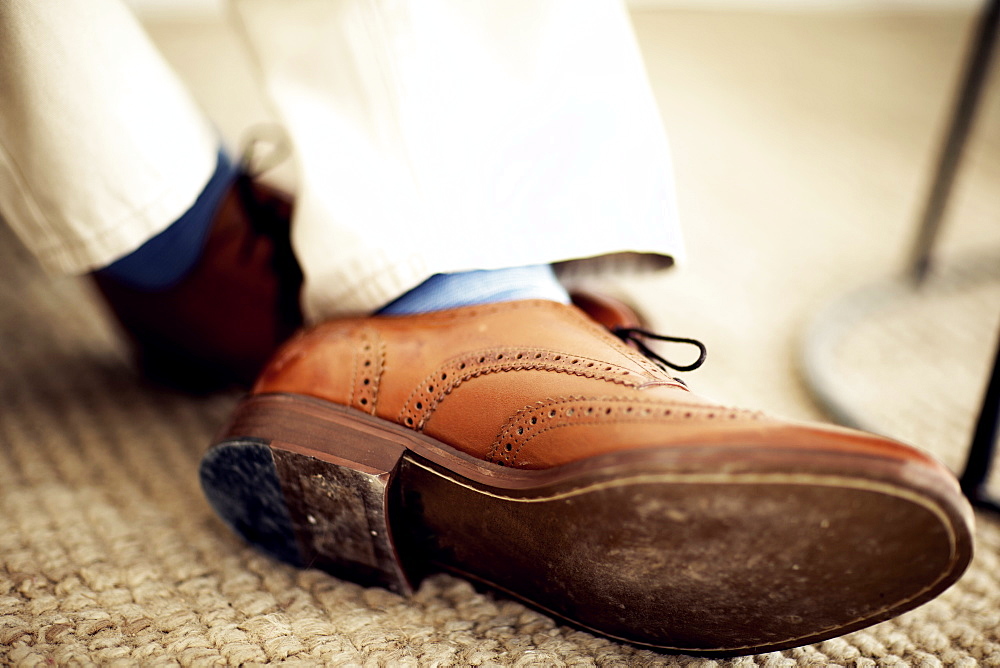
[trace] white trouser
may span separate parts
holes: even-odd
[[[294,142],[300,181],[292,239],[306,278],[306,312],[313,318],[372,310],[436,273],[591,259],[587,266],[608,269],[623,252],[660,267],[682,253],[666,141],[625,11],[616,0],[238,0],[236,13],[274,104]],[[165,228],[191,205],[214,169],[219,137],[119,0],[5,0],[0,3],[0,213],[47,268],[59,273],[81,273],[111,263]]]

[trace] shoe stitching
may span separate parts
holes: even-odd
[[[385,350],[385,345],[377,330],[371,327],[366,327],[359,332],[360,343],[355,349],[355,360],[352,381],[352,391],[351,406],[369,414],[374,415],[376,411],[380,382],[384,368]]]
[[[547,399],[522,408],[510,418],[501,430],[491,447],[487,461],[504,466],[515,466],[523,449],[535,437],[554,429],[592,424],[630,424],[646,422],[672,422],[698,419],[728,421],[741,418],[752,421],[764,418],[763,412],[720,406],[715,407],[674,402],[637,401],[619,397],[562,397],[557,399]]]
[[[504,347],[473,351],[448,360],[425,378],[411,393],[401,409],[396,421],[420,432],[443,399],[464,382],[473,378],[494,373],[535,370],[540,371],[563,373],[600,380],[637,389],[651,385],[650,377],[636,371],[608,362],[592,358],[536,348]]]

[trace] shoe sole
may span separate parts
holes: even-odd
[[[972,556],[971,511],[942,470],[888,456],[838,452],[834,449],[675,447],[601,456],[549,470],[529,471],[500,467],[469,457],[417,432],[336,404],[301,396],[276,394],[247,397],[203,460],[200,473],[205,494],[220,516],[248,541],[287,563],[323,569],[339,577],[408,594],[427,573],[448,571],[488,585],[583,628],[630,643],[672,652],[732,655],[775,651],[838,636],[895,616],[938,595],[962,575]]]

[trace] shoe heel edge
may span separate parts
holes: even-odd
[[[390,434],[363,428],[364,416],[293,395],[262,395],[248,397],[238,407],[222,438],[204,457],[202,479],[211,503],[236,531],[274,556],[297,565],[318,568],[366,586],[380,586],[405,595],[413,592],[412,580],[395,547],[389,512],[390,488],[406,447]],[[233,448],[254,451],[247,456],[253,463],[234,463]],[[219,464],[237,469],[220,475]],[[248,526],[248,521],[262,521],[262,527]],[[254,476],[245,475],[246,468],[254,469]],[[242,481],[249,487],[236,489]]]
[[[295,535],[269,445],[264,441],[249,438],[228,440],[215,445],[207,451],[199,466],[199,475],[203,493],[215,511],[234,531],[248,542],[279,560],[301,567],[303,563],[296,541]]]

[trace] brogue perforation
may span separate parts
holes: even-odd
[[[367,327],[360,332],[360,341],[355,353],[355,359],[351,400],[352,407],[372,415],[376,412],[379,384],[384,367],[384,343],[376,330]]]
[[[492,445],[488,459],[492,463],[507,466],[516,466],[521,451],[533,439],[550,430],[566,427],[618,423],[665,423],[681,421],[709,420],[759,420],[764,416],[760,411],[676,402],[639,401],[618,397],[561,397],[537,402],[520,410],[508,420]]]
[[[401,410],[396,422],[421,431],[440,402],[458,386],[472,378],[494,373],[525,371],[544,371],[569,374],[599,380],[631,388],[639,388],[661,385],[680,385],[657,370],[650,369],[644,374],[610,362],[549,350],[515,347],[486,349],[469,352],[448,361],[426,377],[414,390]]]

